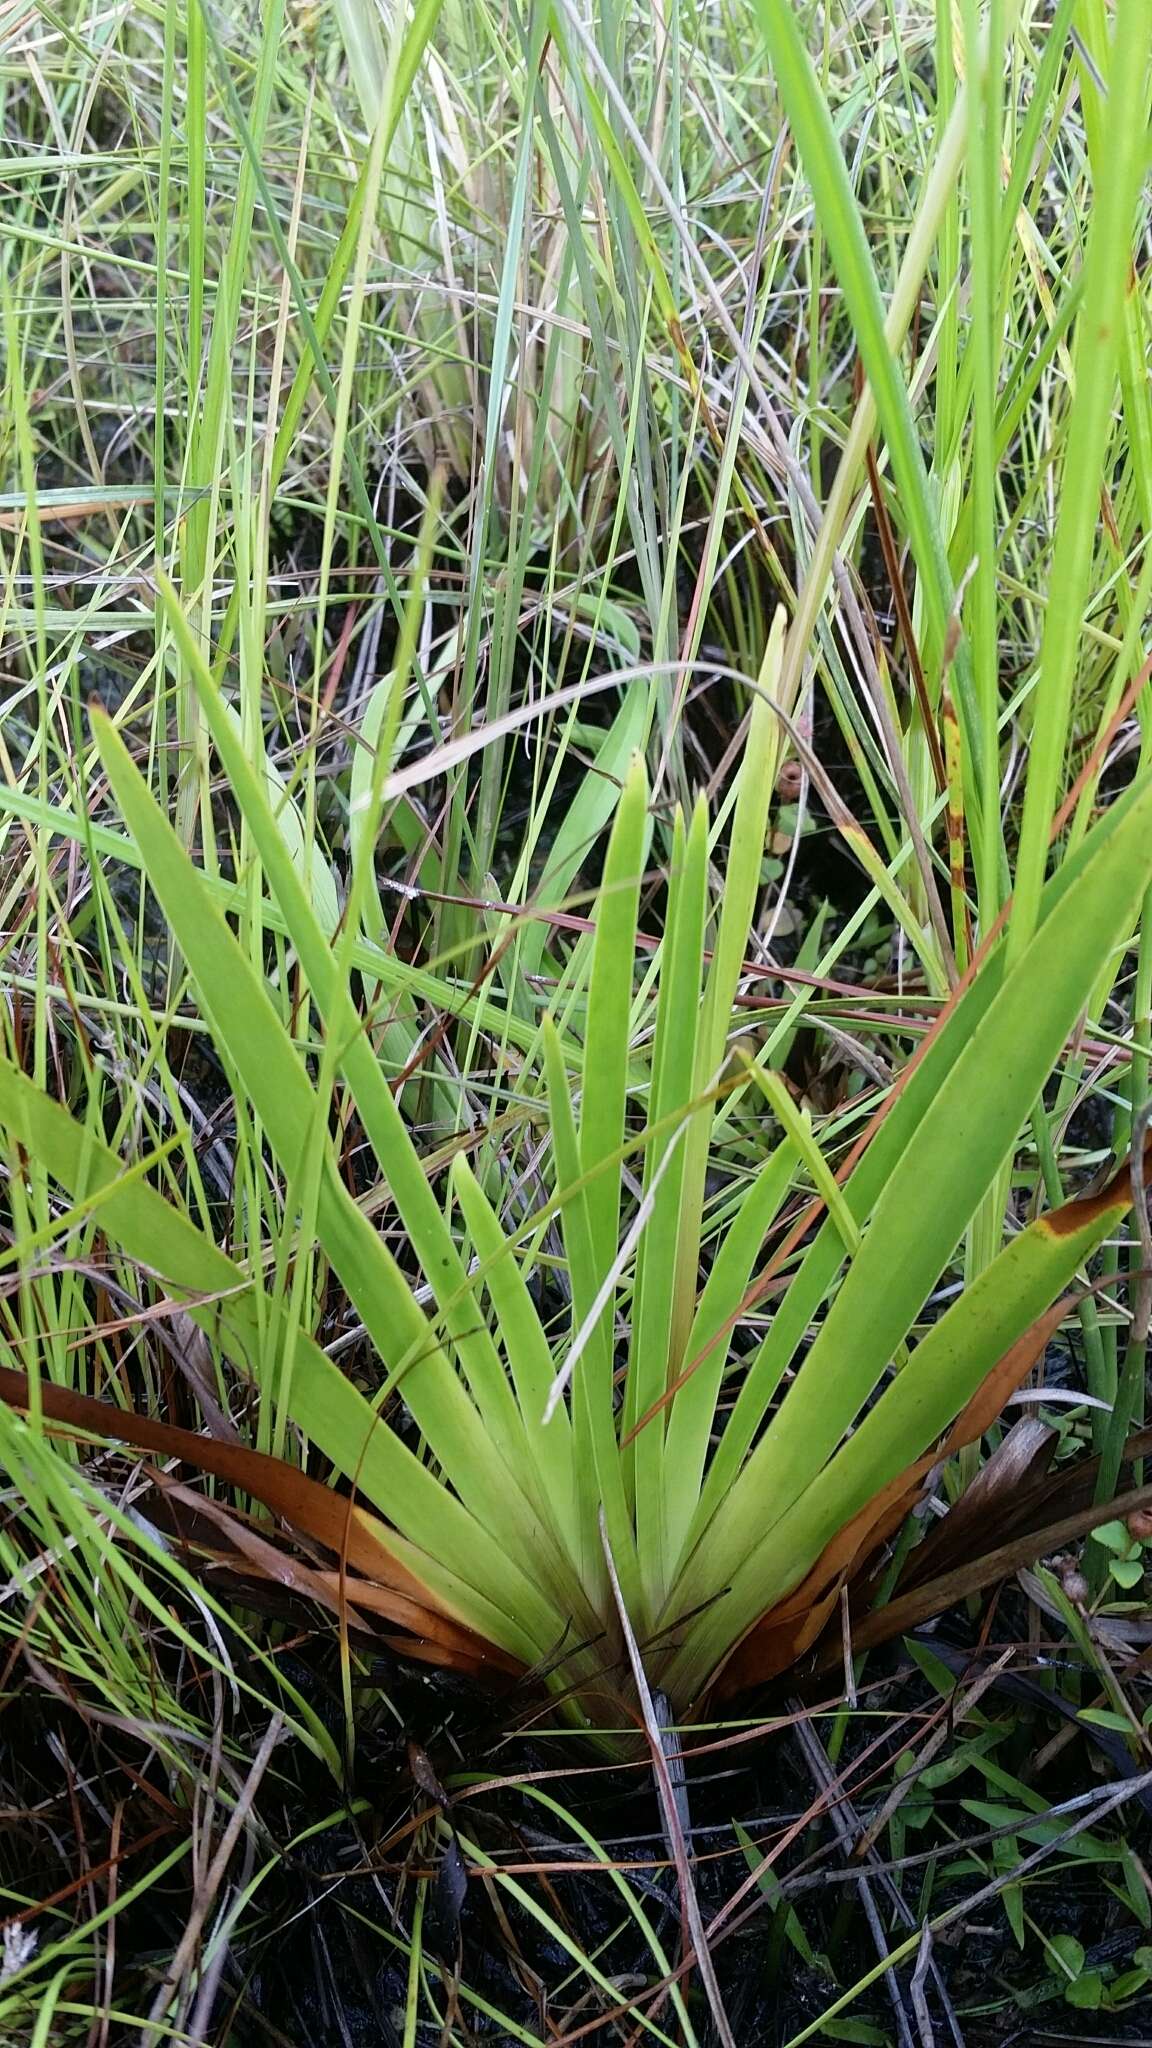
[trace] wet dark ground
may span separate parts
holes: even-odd
[[[544,1773],[546,1789],[624,1866],[669,1957],[680,1953],[681,1914],[648,1768],[605,1768],[577,1745],[507,1735],[511,1703],[489,1700],[468,1682],[417,1672],[385,1654],[357,1698],[357,1758],[343,1798],[327,1770],[297,1743],[283,1745],[255,1803],[255,1835],[237,1864],[270,1869],[233,1930],[206,2040],[220,2043],[401,2048],[409,1967],[400,1940],[411,1930],[415,1877],[431,1877],[422,1938],[442,2011],[453,1978],[532,2035],[562,2041],[597,2020],[592,2039],[633,2040],[632,2025],[610,2020],[557,1941],[506,1893],[493,1892],[452,1848],[454,1832],[517,1872],[517,1882],[590,1953],[627,2001],[655,1983],[652,1957],[603,1872],[563,1872],[578,1846],[570,1830],[512,1782],[522,1774]],[[884,1941],[895,1948],[922,1919],[973,1898],[986,1880],[977,1870],[943,1875],[957,1840],[977,1839],[982,1829],[961,1802],[989,1796],[983,1777],[969,1769],[906,1809],[903,1835],[881,1832],[873,1856],[856,1865],[826,1811],[795,1830],[833,1771],[813,1759],[793,1726],[742,1739],[737,1730],[690,1743],[687,1773],[694,1878],[705,1926],[742,1894],[730,1926],[711,1943],[719,1987],[738,2048],[789,2041],[877,1963],[877,1937],[866,1918],[858,1876],[869,1876]],[[0,1881],[44,1896],[77,1869],[76,1812],[88,1812],[83,1859],[99,1864],[100,1829],[88,1807],[118,1814],[121,1848],[140,1842],[133,1879],[170,1846],[181,1823],[170,1782],[145,1747],[87,1722],[83,1710],[24,1686],[6,1708]],[[998,1902],[985,1900],[935,1945],[924,1993],[935,2040],[989,2048],[1052,2040],[1135,2044],[1148,2038],[1152,2004],[1120,2014],[1076,2012],[1058,1995],[1036,1940],[1017,1948]],[[881,1811],[900,1749],[919,1738],[939,1699],[900,1650],[869,1659],[864,1694],[835,1767],[851,1796],[839,1809],[854,1836]],[[1042,1700],[991,1690],[980,1710],[1000,1731],[995,1760],[1053,1803],[1120,1783],[1117,1739],[1080,1733],[1036,1775],[1032,1760],[1062,1724]],[[1092,1862],[1075,1863],[1029,1887],[1028,1910],[1049,1938],[1066,1931],[1086,1950],[1085,1969],[1125,1970],[1148,1935]],[[187,1861],[117,1915],[117,2004],[142,2011],[182,1932],[193,1901]],[[855,2030],[832,2038],[920,2042],[911,1959],[845,2012]],[[282,1659],[284,1673],[343,1741],[338,1659],[324,1624]],[[1121,1834],[1146,1867],[1152,1848],[1152,1816],[1136,1797],[1098,1828],[1104,1841]],[[737,1826],[764,1850],[796,1833],[773,1867],[785,1893],[768,1899],[754,1888]],[[961,1616],[926,1634],[962,1674],[976,1641]],[[515,2036],[465,2001],[458,2040],[501,2044]],[[803,1702],[782,1690],[742,1703],[750,1719],[797,1713]],[[264,1725],[230,1717],[229,1753],[240,1758],[256,1750]],[[697,1977],[684,1987],[701,2045],[717,2039]],[[1009,1600],[999,1614],[998,1650],[1024,1612]],[[884,1874],[894,1849],[917,1860],[903,1873]],[[788,1905],[798,1914],[805,1955],[788,1935]],[[833,1724],[827,1711],[809,1724],[826,1746]],[[81,1796],[61,1793],[61,1755]],[[426,2007],[416,2041],[438,2039]]]

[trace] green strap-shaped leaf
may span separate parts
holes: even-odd
[[[482,1266],[482,1278],[495,1310],[534,1462],[538,1500],[545,1501],[574,1561],[580,1556],[572,1462],[572,1428],[566,1407],[560,1402],[546,1424],[543,1419],[556,1368],[546,1336],[515,1251],[464,1153],[459,1153],[452,1166],[453,1185],[465,1223]]]
[[[744,1380],[707,1473],[689,1539],[694,1544],[729,1493],[760,1428],[768,1406],[829,1291],[845,1256],[842,1237],[834,1222],[826,1221],[793,1278],[774,1316],[766,1341],[746,1369]],[[917,1131],[1002,988],[1007,954],[1001,941],[946,1018],[848,1180],[844,1190],[845,1203],[862,1230]],[[1117,835],[1128,831],[1133,808],[1147,803],[1147,791],[1134,783],[1111,807],[1076,851],[1066,857],[1045,887],[1041,918],[1053,916]],[[978,1105],[974,1099],[965,1104],[962,1129],[967,1129]],[[1093,919],[1089,912],[1082,938],[1090,938]],[[1086,1001],[1094,976],[1088,975],[1082,999]]]
[[[492,1532],[516,1528],[543,1561],[554,1564],[553,1545],[518,1485],[514,1468],[501,1453],[496,1388],[503,1391],[510,1414],[513,1455],[524,1441],[520,1420],[486,1329],[478,1332],[474,1312],[468,1320],[469,1359],[488,1404],[481,1419],[382,1238],[343,1185],[329,1151],[321,1173],[316,1226],[326,1253],[352,1298],[381,1357],[403,1368],[402,1395],[462,1497]],[[323,1128],[313,1088],[259,977],[199,881],[198,873],[160,812],[110,721],[93,713],[102,759],[119,806],[141,849],[150,879],[197,985],[203,1010],[218,1042],[226,1048],[287,1174],[297,1174],[301,1144]],[[268,873],[287,867],[277,878],[294,905],[293,936],[318,937],[324,958],[315,962],[331,995],[335,967],[251,770],[245,770],[253,817],[262,826],[260,851]],[[462,1318],[468,1309],[467,1280],[454,1247],[434,1269],[443,1287],[445,1265],[460,1285],[458,1304]],[[389,1176],[404,1163],[398,1147],[381,1162]],[[339,1031],[346,1015],[337,1000],[329,1026]],[[354,1044],[372,1059],[357,1020]]]
[[[921,1342],[855,1432],[781,1518],[765,1517],[772,1524],[731,1579],[728,1591],[692,1633],[690,1650],[676,1683],[693,1687],[686,1675],[690,1663],[698,1683],[745,1630],[802,1580],[831,1538],[882,1489],[939,1439],[996,1365],[1060,1295],[1077,1270],[1118,1223],[1131,1203],[1126,1172],[1104,1198],[1072,1203],[1033,1222],[988,1265]]]
[[[738,1310],[766,1235],[786,1196],[798,1162],[797,1146],[787,1139],[775,1148],[744,1196],[718,1247],[691,1330],[681,1370],[689,1375],[673,1397],[664,1453],[669,1570],[674,1574],[682,1560],[698,1500],[730,1342],[729,1322]]]
[[[385,1423],[310,1336],[297,1332],[292,1408],[300,1428],[399,1532],[396,1556],[429,1586],[450,1613],[529,1662],[551,1645],[559,1622],[499,1539],[489,1534]],[[77,1201],[98,1212],[102,1228],[129,1258],[160,1275],[165,1286],[188,1301],[189,1314],[248,1377],[258,1378],[264,1348],[279,1345],[284,1309],[243,1271],[146,1180],[128,1172],[114,1152],[7,1060],[0,1058],[0,1124]]]
[[[417,966],[360,937],[349,945],[349,965],[360,969],[376,983],[405,998],[418,997],[478,1028],[506,1038],[529,1055],[537,1051],[537,1027],[507,1010],[489,986],[478,994],[471,993],[470,981],[458,981],[444,972]],[[17,816],[133,869],[142,870],[141,852],[130,836],[79,816],[62,803],[47,804],[28,791],[0,785],[0,817]],[[201,873],[201,884],[209,898],[224,910],[242,912],[247,908],[246,884],[223,876]],[[266,899],[262,907],[262,919],[268,931],[287,936],[288,926],[279,904]]]
[[[1092,853],[1060,896],[1016,967],[1003,976],[891,1165],[857,1255],[776,1417],[717,1509],[684,1575],[676,1601],[691,1608],[701,1590],[729,1583],[733,1573],[819,1474],[903,1343],[987,1187],[1008,1156],[1106,959],[1129,935],[1152,870],[1152,783],[1144,784],[1111,832],[1093,836]],[[980,976],[970,994],[985,994]],[[951,1022],[964,1018],[967,998]]]
[[[783,649],[784,613],[778,608],[772,624],[751,709],[748,734],[737,783],[724,885],[712,958],[705,990],[699,1034],[696,1092],[702,1095],[712,1086],[724,1058],[734,1004],[760,888],[768,817],[779,757],[780,729],[774,706]],[[703,1207],[709,1152],[717,1112],[710,1106],[694,1119],[686,1141],[670,1357],[674,1373],[680,1367],[696,1306]]]
[[[177,648],[194,683],[233,792],[243,812],[309,982],[315,1002],[400,1215],[453,1338],[475,1399],[484,1411],[486,1429],[505,1457],[515,1462],[523,1450],[523,1431],[511,1392],[487,1330],[478,1326],[470,1301],[466,1272],[392,1092],[377,1060],[348,987],[346,975],[314,913],[266,798],[171,586],[158,578]],[[132,796],[139,813],[151,802],[141,783]],[[164,823],[153,807],[152,847],[161,844],[154,825]],[[416,1330],[409,1307],[405,1349]],[[212,959],[202,957],[201,968],[211,976]],[[175,930],[178,917],[166,906]],[[217,987],[217,1001],[228,993]]]
[[[645,1156],[644,1192],[654,1189],[652,1210],[639,1243],[632,1334],[624,1414],[630,1428],[667,1390],[686,1135],[683,1119],[692,1100],[697,1063],[707,876],[707,812],[702,800],[696,808],[688,834],[679,811],[675,816],[667,918],[661,954],[649,1121],[660,1135],[649,1138]],[[661,1412],[623,1454],[632,1460],[638,1554],[652,1612],[660,1608],[666,1588],[667,1556],[664,1441],[666,1417]]]
[[[619,801],[619,788],[634,752],[642,745],[649,709],[645,691],[634,682],[626,686],[624,698],[549,846],[546,868],[532,896],[536,911],[561,906],[589,850],[597,844]],[[550,935],[548,923],[542,918],[529,923],[519,942],[519,969],[525,977],[538,973]],[[631,621],[622,618],[618,631],[634,630]],[[639,661],[638,646],[631,659]]]
[[[642,756],[635,755],[626,778],[610,837],[597,907],[588,997],[579,1122],[579,1155],[597,1299],[618,1255],[621,1190],[620,1150],[624,1137],[638,906],[648,833],[647,783]],[[632,1583],[634,1544],[632,1524],[624,1515],[624,1491],[615,1426],[613,1388],[614,1289],[609,1289],[597,1316],[595,1346],[587,1348],[576,1367],[578,1397],[587,1401],[598,1478],[616,1564],[629,1604],[636,1613],[636,1589]]]
[[[620,1205],[620,1173],[616,1157],[623,1141],[638,904],[647,832],[647,787],[642,758],[637,754],[628,773],[610,838],[595,916],[595,933],[588,997],[579,1127],[580,1164],[586,1181],[585,1200],[599,1280],[604,1278],[617,1254]]]
[[[558,1039],[550,1019],[545,1019],[542,1034],[555,1169],[571,1290],[574,1334],[585,1333],[585,1347],[573,1370],[570,1400],[574,1434],[574,1461],[581,1542],[581,1568],[585,1583],[606,1586],[597,1512],[603,1504],[616,1568],[629,1598],[638,1598],[638,1578],[633,1527],[625,1494],[613,1403],[613,1328],[602,1314],[592,1325],[592,1310],[603,1276],[594,1251],[574,1117],[568,1091],[568,1079]]]

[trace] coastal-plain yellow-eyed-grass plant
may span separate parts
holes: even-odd
[[[813,1152],[811,1130],[795,1117],[746,1189],[706,1272],[699,1198],[687,1177],[690,1151],[755,1056],[728,1048],[766,826],[775,634],[738,779],[719,913],[711,902],[707,811],[675,819],[651,1049],[630,1042],[638,915],[649,837],[648,785],[640,757],[629,768],[607,850],[583,999],[564,1039],[544,1025],[545,1096],[571,1313],[563,1336],[545,1330],[523,1262],[541,1219],[513,1234],[461,1151],[443,1200],[434,1189],[357,1010],[344,937],[326,932],[172,588],[160,585],[169,630],[301,966],[321,1051],[309,1062],[107,716],[92,711],[101,764],[192,978],[202,1016],[249,1100],[289,1188],[307,1190],[311,1231],[379,1358],[379,1385],[369,1401],[257,1273],[237,1267],[197,1224],[11,1062],[0,1063],[0,1115],[10,1137],[127,1256],[147,1265],[356,1492],[340,1515],[348,1594],[417,1632],[434,1656],[439,1625],[450,1661],[537,1670],[587,1727],[626,1726],[632,1708],[605,1548],[644,1654],[679,1717],[699,1707],[733,1649],[805,1579],[835,1534],[937,1442],[1011,1349],[1029,1334],[1129,1206],[1129,1181],[1030,1222],[916,1343],[916,1323],[984,1191],[1009,1154],[1104,963],[1128,942],[1151,872],[1152,785],[1141,779],[1111,807],[1044,889],[1035,934],[1014,966],[998,945],[952,1001],[799,1262],[756,1350],[736,1362],[727,1344],[782,1203]],[[399,1261],[340,1178],[326,1106],[337,1073],[352,1100],[406,1244]],[[308,1528],[310,1505],[293,1506],[289,1466],[275,1460],[234,1480]],[[189,1437],[182,1452],[219,1471],[222,1447]],[[63,1413],[69,1392],[44,1385],[44,1414]],[[388,799],[388,761],[381,748],[373,796]],[[130,1440],[136,1423],[109,1410],[109,1430]],[[26,1399],[26,1382],[7,1374],[7,1397]],[[644,1159],[637,1202],[630,1161]],[[416,1300],[417,1267],[433,1306]],[[677,1306],[690,1280],[692,1316]]]

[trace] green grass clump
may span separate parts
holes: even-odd
[[[376,1652],[422,1654],[514,1686],[506,1714],[631,1751],[820,1645],[862,1683],[873,1600],[917,1594],[915,1499],[954,1507],[984,1471],[994,1550],[1004,1405],[1030,1373],[1067,1498],[1045,1491],[1000,1576],[1103,1519],[1111,1534],[1025,1580],[1026,1597],[1080,1659],[1079,1707],[1138,1764],[1147,1699],[1100,1654],[1138,1605],[1144,1536],[1107,1505],[1141,1511],[1148,1260],[1126,1155],[1143,1151],[1152,1004],[1145,623],[1152,586],[1146,174],[1152,17],[1098,0],[798,8],[779,0],[491,9],[472,0],[290,7],[20,8],[1,48],[0,831],[2,1231],[5,1699],[18,1672],[66,1716],[85,1783],[113,1729],[153,1816],[102,1797],[92,1842],[69,1807],[70,1856],[105,1873],[72,1894],[46,1850],[4,1883],[36,1946],[0,1973],[0,2035],[195,2039],[264,1909],[261,1821],[307,1758],[352,1804]],[[395,1928],[402,2039],[468,2037],[422,1917],[456,1866],[561,1943],[600,2013],[619,1973],[457,1813],[458,1779],[433,1804]],[[1011,1936],[1048,1959],[1052,1996],[1123,2012],[1137,1977],[1072,1950],[997,1847],[978,1875],[1001,1883]],[[651,1901],[617,1870],[606,1879],[652,1981],[627,2018],[667,2041],[707,2038]],[[747,1844],[739,1851],[780,1953],[814,1946]],[[1036,1846],[1018,1771],[979,1787],[1018,1857]],[[322,1714],[291,1659],[320,1614],[336,1695]],[[502,2039],[549,2039],[476,1988],[458,1994]],[[602,1866],[610,1847],[570,1802],[549,1817]],[[1076,1345],[1071,1384],[1044,1387],[1047,1342]],[[732,2038],[718,1981],[703,1967],[717,2039]],[[998,1748],[973,1708],[973,1772]],[[1138,1918],[1128,1866],[1107,1879]]]

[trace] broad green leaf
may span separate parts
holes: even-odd
[[[1059,1969],[1068,1980],[1076,1980],[1083,1971],[1086,1955],[1083,1945],[1071,1934],[1057,1934],[1048,1938],[1046,1945],[1050,1955]]]
[[[632,1527],[625,1498],[612,1406],[613,1332],[603,1315],[592,1326],[592,1314],[601,1276],[593,1245],[580,1159],[579,1142],[559,1040],[549,1018],[545,1020],[542,1034],[555,1174],[572,1297],[573,1331],[588,1333],[585,1349],[574,1370],[571,1388],[575,1471],[581,1540],[581,1570],[586,1584],[603,1575],[603,1553],[596,1521],[598,1505],[603,1499],[617,1570],[632,1574],[628,1582],[635,1586]],[[555,1386],[549,1400],[556,1400]]]
[[[701,1587],[724,1586],[820,1473],[908,1334],[982,1195],[1009,1152],[1073,1025],[1104,959],[1128,937],[1149,877],[1152,786],[1146,786],[1126,809],[1120,823],[1100,840],[1045,919],[1019,964],[1003,977],[904,1143],[878,1196],[862,1245],[772,1424],[719,1505],[675,1597],[686,1607],[698,1601]],[[783,1571],[796,1583],[810,1557],[778,1556],[772,1577]],[[706,1625],[709,1635],[727,1631],[715,1614]],[[1052,1247],[1052,1270],[1063,1263],[1063,1243]],[[928,1439],[906,1445],[908,1463]],[[734,1641],[753,1616],[747,1612],[742,1624],[733,1619]],[[968,997],[958,1004],[951,1023],[964,1017]],[[1044,1235],[1035,1234],[1028,1245],[1048,1249]],[[968,993],[986,992],[982,975]],[[904,1372],[917,1375],[915,1355]]]
[[[318,1192],[317,1225],[326,1254],[348,1290],[382,1359],[402,1369],[402,1396],[460,1492],[491,1530],[520,1524],[550,1568],[559,1568],[547,1535],[515,1481],[516,1461],[523,1438],[522,1424],[492,1341],[468,1310],[466,1275],[427,1184],[419,1173],[425,1211],[430,1203],[444,1248],[432,1267],[443,1289],[446,1265],[456,1286],[454,1319],[463,1332],[458,1350],[484,1403],[484,1415],[473,1405],[383,1239],[345,1189],[327,1143]],[[320,1128],[315,1092],[267,992],[222,917],[200,888],[196,870],[156,806],[113,726],[93,713],[102,759],[121,810],[141,849],[151,881],[196,983],[205,1015],[241,1077],[288,1176],[299,1171],[301,1143]],[[394,1190],[409,1159],[417,1164],[407,1132],[368,1046],[344,984],[337,987],[334,963],[252,771],[244,763],[239,774],[244,806],[268,874],[294,909],[293,932],[303,963],[332,1001],[331,1028],[343,1035],[344,1057],[362,1080],[365,1124],[385,1097],[392,1129],[398,1124],[403,1143],[379,1149]],[[234,736],[224,719],[214,737],[235,753]]]
[[[581,1324],[595,1320],[594,1338],[576,1365],[577,1398],[586,1402],[597,1473],[615,1564],[630,1605],[636,1612],[635,1539],[626,1507],[615,1425],[613,1385],[614,1288],[600,1301],[618,1253],[621,1186],[619,1154],[624,1138],[638,904],[649,830],[646,777],[642,757],[636,755],[626,778],[608,846],[596,915],[588,995],[579,1125],[579,1158],[596,1295],[581,1313]]]
[[[692,1531],[695,1542],[731,1490],[773,1397],[844,1263],[843,1241],[835,1222],[826,1220],[783,1296],[763,1346],[750,1363],[705,1480]],[[1003,990],[1007,950],[1001,941],[946,1015],[844,1186],[844,1200],[862,1230],[902,1161]],[[1076,852],[1066,858],[1046,886],[1041,908],[1045,920],[1063,911],[1073,889],[1081,905],[1092,902],[1094,866],[1122,833],[1138,845],[1142,828],[1131,826],[1134,809],[1146,815],[1149,789],[1135,782],[1108,810]],[[1086,912],[1077,936],[1082,960],[1107,957],[1111,945],[1093,946],[1094,914]],[[1065,998],[1072,1003],[1076,988],[1074,963],[1070,957]],[[960,1130],[973,1126],[971,1103],[979,1097],[963,1102]],[[1072,1015],[1086,1000],[1095,975],[1087,973]],[[1028,1005],[1028,983],[1017,981],[1017,1003]],[[935,1280],[935,1273],[910,1313],[908,1328]],[[1030,1025],[1021,1024],[1021,1046],[1031,1039]],[[955,1148],[949,1150],[941,1170],[950,1171]],[[967,1172],[967,1152],[963,1152],[958,1171]]]
[[[590,767],[561,822],[550,845],[544,872],[532,895],[535,910],[555,908],[564,902],[578,871],[614,813],[630,760],[643,743],[649,713],[645,693],[634,685],[626,688],[623,703],[597,748]],[[550,936],[546,921],[532,921],[520,940],[520,971],[527,976],[538,972]]]
[[[653,1191],[653,1207],[638,1249],[632,1335],[624,1414],[629,1427],[667,1392],[684,1158],[684,1126],[697,1069],[707,872],[707,816],[703,804],[697,805],[688,834],[679,810],[675,816],[667,914],[661,952],[659,994],[652,1064],[649,1123],[660,1135],[649,1139],[644,1158],[644,1192]],[[667,1553],[665,1506],[664,1416],[662,1411],[640,1434],[629,1458],[640,1561],[652,1607],[658,1609],[666,1589]]]
[[[754,1620],[799,1578],[836,1532],[939,1437],[977,1391],[996,1364],[1055,1300],[1092,1252],[1119,1223],[1130,1202],[1126,1188],[1107,1203],[1078,1205],[1089,1213],[1077,1220],[1075,1203],[1059,1213],[1059,1227],[1044,1215],[1019,1235],[975,1279],[915,1349],[863,1421],[785,1515],[770,1520],[770,1528],[732,1578],[722,1626],[738,1625],[741,1608]]]
[[[775,1147],[744,1197],[717,1250],[692,1324],[681,1372],[687,1375],[672,1401],[665,1447],[667,1536],[669,1567],[674,1572],[681,1564],[700,1490],[729,1348],[731,1319],[737,1314],[765,1238],[786,1197],[799,1160],[795,1144],[787,1139]]]
[[[340,925],[341,911],[335,879],[318,840],[308,841],[299,807],[284,777],[271,759],[264,753],[261,763],[265,781],[267,800],[282,841],[309,897],[318,923],[330,941]],[[221,702],[221,713],[232,721],[238,745],[244,744],[239,717],[230,705]]]
[[[538,1501],[549,1509],[563,1533],[571,1556],[580,1555],[572,1463],[572,1431],[566,1407],[559,1403],[548,1422],[543,1421],[554,1374],[554,1361],[516,1253],[463,1153],[458,1154],[453,1166],[453,1187],[481,1265],[483,1280],[494,1307],[535,1465]]]
[[[780,739],[774,704],[783,648],[784,614],[776,610],[750,712],[748,736],[740,768],[731,828],[728,862],[713,955],[706,983],[698,1042],[696,1093],[703,1094],[713,1086],[725,1055],[735,999],[760,886],[769,808],[780,755]],[[675,1372],[679,1367],[694,1313],[699,1266],[701,1223],[710,1141],[715,1121],[715,1110],[711,1106],[695,1117],[689,1130],[683,1176],[683,1196],[677,1253],[670,1365]]]
[[[579,1125],[580,1166],[586,1181],[585,1203],[599,1278],[606,1274],[617,1251],[620,1205],[620,1181],[616,1158],[623,1141],[638,904],[647,835],[647,787],[641,758],[637,755],[628,774],[609,843],[597,908],[588,1001]]]
[[[316,919],[262,792],[173,592],[161,582],[175,642],[191,674],[212,733],[298,953],[329,1039],[335,1042],[338,1068],[344,1073],[399,1212],[440,1307],[490,1434],[514,1465],[523,1443],[522,1425],[505,1376],[486,1330],[478,1329],[469,1300],[468,1278],[402,1115],[374,1053],[347,984],[346,971]],[[162,820],[152,814],[149,823],[154,860],[163,841]],[[410,1297],[405,1287],[408,1343],[416,1338]],[[138,817],[147,806],[146,792],[137,785],[132,797]],[[201,973],[213,974],[211,955],[201,954]],[[230,1002],[228,990],[218,985],[215,999]],[[175,930],[178,918],[167,905]]]
[[[384,95],[387,66],[387,56],[380,15],[372,0],[335,0],[334,11],[346,55],[349,74],[360,101],[364,121],[369,129],[374,126]]]
[[[442,1598],[448,1611],[529,1659],[542,1652],[556,1623],[507,1552],[437,1480],[310,1337],[297,1334],[292,1403],[298,1424],[342,1474],[354,1475],[358,1489],[401,1533],[396,1554]],[[129,1176],[114,1153],[7,1061],[0,1058],[0,1124],[77,1200],[98,1201],[101,1227],[129,1258],[162,1276],[164,1284],[186,1301],[189,1313],[247,1377],[259,1379],[263,1346],[278,1344],[283,1309],[268,1295],[256,1309],[257,1284],[145,1180]],[[534,1640],[524,1632],[535,1622],[541,1632]]]

